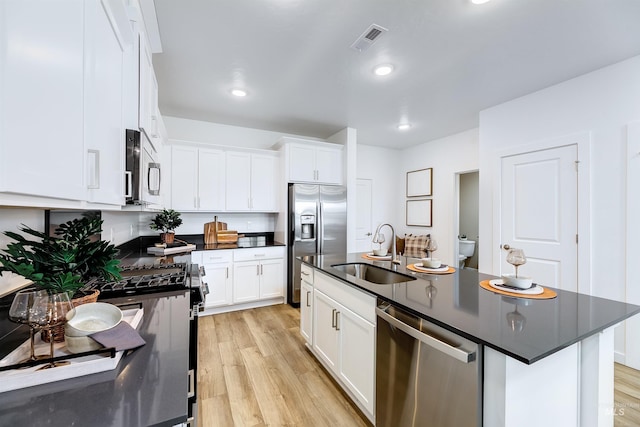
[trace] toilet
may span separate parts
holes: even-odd
[[[459,269],[463,269],[465,264],[465,260],[473,255],[475,250],[475,246],[476,242],[472,240],[465,240],[459,239],[459,252],[458,256],[459,264]]]

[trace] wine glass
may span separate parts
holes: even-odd
[[[28,289],[17,292],[12,302],[9,312],[9,320],[16,323],[24,324],[28,324],[30,328],[30,358],[18,362],[21,363],[45,358],[48,356],[36,356],[34,346],[35,328],[30,323],[30,312],[33,306],[36,297],[46,295],[48,293],[44,290],[40,290]]]
[[[29,321],[35,328],[44,328],[49,329],[50,335],[50,357],[54,358],[54,348],[53,327],[64,324],[67,312],[74,308],[66,291],[58,293],[39,295],[35,297],[32,308],[30,312]],[[46,366],[52,367],[59,366],[55,362]]]
[[[385,241],[385,235],[383,233],[379,233],[377,240],[377,242],[379,245],[379,249],[382,250],[382,245]]]
[[[509,250],[506,260],[509,263],[515,266],[515,277],[518,278],[518,266],[525,264],[527,260],[524,253],[522,249],[513,248]]]
[[[437,241],[434,239],[429,239],[427,243],[427,245],[425,249],[427,252],[427,257],[431,257],[433,252],[437,250],[438,248]]]

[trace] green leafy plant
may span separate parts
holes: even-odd
[[[15,241],[7,245],[7,249],[0,253],[0,271],[9,271],[20,275],[34,282],[35,286],[54,292],[68,292],[71,298],[88,280],[99,277],[108,280],[121,280],[119,261],[116,257],[118,250],[107,241],[91,240],[91,236],[101,232],[102,221],[97,215],[88,215],[82,218],[68,221],[55,230],[55,238],[22,224],[20,230],[28,236],[6,230],[3,234]],[[29,236],[37,238],[30,241]]]
[[[182,220],[180,217],[180,213],[171,209],[165,209],[158,213],[155,218],[151,221],[150,225],[150,229],[166,233],[171,232],[182,224]]]

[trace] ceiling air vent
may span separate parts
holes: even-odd
[[[362,52],[369,48],[383,33],[389,30],[376,24],[371,24],[362,34],[351,46],[351,48],[359,52]]]

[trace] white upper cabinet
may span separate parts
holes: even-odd
[[[129,27],[120,30],[110,18],[118,11],[108,6],[119,5],[115,2],[104,2],[91,1],[85,3],[86,26],[85,31],[85,100],[84,135],[86,154],[87,186],[89,190],[88,201],[119,205],[125,204],[123,191],[124,183],[124,100],[123,93],[125,81],[124,61],[127,48],[131,48],[121,30],[129,30],[128,41],[132,38]]]
[[[4,1],[0,3],[0,116],[0,192],[43,198],[47,201],[28,200],[35,205],[81,207],[87,201],[101,204],[122,205],[124,200],[123,56],[132,39],[123,0],[66,0],[53,2],[43,1]],[[13,200],[5,198],[4,202],[11,204]]]
[[[152,54],[146,40],[146,36],[140,32],[139,37],[139,127],[147,136],[151,142],[155,145],[159,137],[158,118],[159,114],[158,107],[158,86],[152,62]]]
[[[84,0],[54,2],[43,0],[30,2],[16,1],[0,1],[0,109],[0,191],[74,200],[84,200],[87,195],[84,172],[83,110],[84,52]]]
[[[283,137],[276,146],[282,148],[285,154],[286,174],[287,182],[315,183],[320,184],[342,184],[343,176],[343,148],[341,145],[288,137]]]
[[[190,146],[172,145],[171,179],[171,204],[173,209],[181,211],[213,211],[224,210],[225,204],[225,153],[220,150],[201,148]]]
[[[277,173],[278,158],[273,155],[227,151],[226,156],[226,211],[254,211],[271,212],[278,210]]]
[[[224,209],[225,197],[225,161],[224,152],[220,150],[208,149],[199,149],[198,166],[199,198],[199,210],[220,210]]]
[[[279,201],[278,180],[278,171],[279,159],[273,155],[268,155],[252,154],[251,165],[251,201],[252,210],[259,211],[274,212],[278,210]]]

